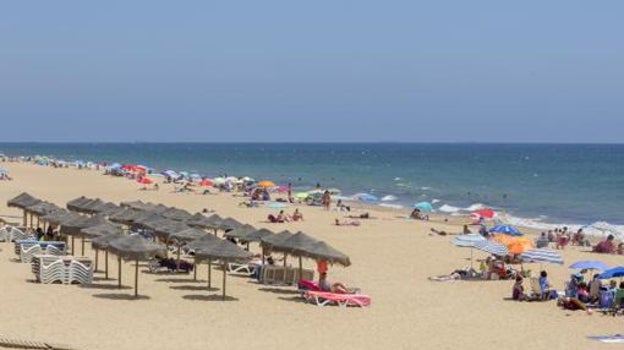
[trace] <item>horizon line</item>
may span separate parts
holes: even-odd
[[[481,144],[504,145],[623,145],[624,141],[620,142],[596,142],[588,141],[570,142],[562,141],[558,142],[550,141],[513,141],[509,142],[499,141],[0,141],[0,145],[7,144],[75,144],[176,144]]]

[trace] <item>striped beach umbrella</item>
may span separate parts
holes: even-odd
[[[484,237],[479,234],[471,233],[472,234],[461,235],[456,237],[452,240],[452,244],[461,247],[471,247],[471,257],[470,255],[471,269],[473,264],[473,249],[477,243],[487,241]]]
[[[509,254],[507,247],[499,243],[494,242],[486,240],[487,241],[482,241],[475,244],[475,248],[497,256],[504,256]]]
[[[556,251],[549,249],[538,248],[536,249],[532,249],[525,252],[521,254],[522,259],[526,261],[543,263],[562,264],[564,263],[562,256]]]

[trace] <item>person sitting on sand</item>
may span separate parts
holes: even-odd
[[[290,222],[290,218],[286,215],[285,214],[283,210],[280,210],[280,211],[276,218],[278,223]]]
[[[414,208],[411,213],[410,216],[410,218],[415,219],[420,219],[420,209],[416,208]]]
[[[439,235],[444,236],[448,235],[448,233],[446,231],[442,230],[438,230],[434,228],[431,228],[430,231]],[[431,236],[431,233],[430,234]]]
[[[337,210],[340,211],[346,211],[350,212],[351,210],[350,206],[348,206],[344,205],[344,204],[340,198],[337,202],[336,207]]]
[[[292,220],[295,221],[303,221],[303,216],[299,210],[300,209],[296,208],[292,215]]]
[[[554,293],[555,296],[557,292],[552,289],[552,285],[549,281],[547,277],[547,272],[543,270],[540,273],[539,283],[542,293],[541,298],[544,299],[550,299]]]
[[[614,238],[615,238],[611,233],[607,238],[606,240],[600,242],[594,247],[593,251],[598,253],[602,253],[613,254],[615,251]]]
[[[515,282],[512,291],[512,299],[515,300],[519,301],[526,300],[527,296],[524,292],[523,282],[523,278],[521,275],[517,275],[515,279]]]
[[[342,294],[350,294],[349,290],[343,283],[339,282],[330,283],[327,279],[327,274],[328,273],[324,272],[319,274],[319,278],[318,285],[321,291]]]
[[[347,218],[362,219],[367,219],[371,218],[369,213],[367,212],[366,212],[359,215],[350,215],[346,216]]]
[[[339,219],[335,219],[335,225],[338,226],[360,226],[360,222],[355,220],[345,220],[341,222]]]
[[[473,232],[468,228],[468,225],[463,225],[463,234],[469,234]]]

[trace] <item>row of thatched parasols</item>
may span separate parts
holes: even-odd
[[[285,231],[276,234],[266,229],[257,229],[250,225],[245,225],[231,218],[222,218],[215,214],[208,217],[200,213],[192,214],[184,210],[141,201],[123,202],[119,206],[110,202],[82,197],[69,201],[66,210],[48,202],[42,201],[24,192],[7,202],[8,206],[24,209],[24,224],[27,224],[26,218],[30,213],[32,226],[34,216],[46,223],[62,227],[60,233],[72,237],[71,251],[74,255],[74,237],[82,237],[81,251],[84,256],[84,240],[89,237],[96,252],[95,266],[97,270],[98,250],[105,251],[105,274],[108,279],[108,253],[116,254],[119,264],[119,284],[121,288],[121,260],[135,261],[135,296],[138,296],[138,262],[152,259],[156,256],[165,256],[168,244],[177,244],[179,261],[180,249],[184,244],[195,252],[195,263],[207,262],[209,266],[208,271],[208,288],[211,280],[211,265],[215,260],[223,264],[223,298],[225,298],[226,268],[228,262],[246,260],[252,256],[249,252],[228,241],[216,237],[219,230],[225,231],[224,237],[237,239],[247,244],[248,249],[250,242],[260,242],[263,252],[263,259],[267,252],[284,252],[284,266],[288,255],[299,257],[299,267],[301,275],[303,257],[349,266],[351,261],[345,254],[320,241],[302,232],[292,233]],[[146,229],[167,244],[164,245],[137,235],[124,234],[133,229]],[[212,230],[212,234],[205,230]]]

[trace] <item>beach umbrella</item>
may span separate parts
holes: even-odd
[[[194,255],[197,250],[205,250],[211,247],[222,240],[218,238],[215,235],[208,234],[187,243],[186,246]],[[208,288],[212,287],[211,286],[211,262],[212,261],[208,260]],[[198,270],[194,269],[194,280],[196,280],[196,271]]]
[[[421,202],[413,204],[413,207],[420,210],[424,212],[432,212],[433,210],[431,203],[427,202]]]
[[[61,234],[70,235],[72,236],[72,245],[71,250],[73,256],[74,253],[74,236],[81,236],[81,255],[85,256],[84,255],[84,236],[81,231],[84,228],[100,225],[109,222],[101,215],[96,215],[92,217],[82,216],[74,218],[76,219],[61,222]]]
[[[206,249],[196,250],[195,255],[196,259],[200,261],[203,260],[222,260],[223,276],[222,298],[225,300],[226,292],[226,282],[227,262],[232,261],[238,261],[248,259],[253,255],[251,253],[240,248],[234,244],[228,241],[221,241]]]
[[[191,214],[187,211],[182,209],[174,208],[172,207],[162,212],[161,215],[166,218],[172,219],[173,220],[182,221],[191,219],[193,215]]]
[[[474,212],[470,215],[478,218],[481,217],[485,218],[490,219],[494,218],[496,216],[496,212],[492,209],[486,208],[488,209],[482,209],[474,211]]]
[[[297,199],[302,200],[303,200],[309,197],[310,195],[309,193],[305,192],[297,192],[294,197]]]
[[[64,217],[71,215],[79,215],[63,209],[59,209],[61,210],[51,212],[41,217],[41,221],[42,220],[51,224],[57,225],[62,221]]]
[[[190,227],[183,230],[172,233],[169,236],[169,240],[173,240],[176,244],[178,249],[177,250],[177,255],[178,267],[181,259],[181,248],[184,243],[193,241],[201,238],[205,236],[210,235],[205,231],[198,228],[190,228]]]
[[[577,261],[569,266],[569,268],[574,269],[580,269],[605,271],[608,270],[608,266],[604,262],[598,261]]]
[[[208,179],[203,179],[199,184],[200,186],[205,187],[210,187],[214,185],[213,181],[212,181]]]
[[[108,279],[108,258],[109,244],[114,240],[124,237],[123,235],[119,234],[104,234],[106,235],[98,236],[91,240],[92,248],[97,251],[100,250],[104,250],[105,254],[105,279]],[[121,264],[119,267],[119,287],[121,287]]]
[[[23,210],[23,223],[25,227],[28,224],[26,207],[31,206],[41,201],[38,199],[25,192],[24,192],[19,195],[7,201],[7,207],[15,207],[19,208]],[[32,225],[32,215],[31,217],[31,227]]]
[[[77,208],[81,208],[83,204],[91,201],[91,199],[84,196],[82,196],[71,200],[66,203],[66,208],[72,211],[76,211],[80,209]]]
[[[264,238],[269,237],[275,235],[274,232],[264,228],[256,230],[252,230],[242,237],[240,237],[241,240],[245,242],[261,242]]]
[[[164,219],[168,221],[162,221],[158,224],[154,230],[157,235],[164,238],[168,246],[169,239],[172,234],[189,229],[191,227],[184,223],[177,221]]]
[[[109,220],[113,222],[120,223],[128,225],[132,223],[133,222],[131,221],[139,215],[141,215],[145,212],[133,209],[129,207],[124,207],[124,209],[113,214],[109,216]]]
[[[224,231],[236,229],[237,228],[243,226],[243,224],[236,220],[232,218],[228,218],[221,220],[218,225],[218,228],[224,230]]]
[[[500,233],[505,234],[512,236],[519,236],[523,235],[516,227],[509,225],[497,225],[488,231],[494,234]]]
[[[272,250],[276,251],[280,251],[286,254],[290,254],[299,257],[299,275],[301,278],[303,269],[302,264],[302,257],[312,249],[319,241],[312,237],[300,231],[293,235],[273,245]],[[286,260],[286,257],[283,259]]]
[[[194,227],[198,227],[207,229],[211,229],[215,226],[218,221],[222,220],[222,218],[216,214],[214,214],[209,217],[207,217],[200,213],[195,213],[190,219],[186,221],[187,225]]]
[[[95,212],[94,208],[98,208],[98,207],[106,204],[105,202],[98,198],[97,198],[87,202],[83,203],[79,206],[77,211],[85,213],[93,213]]]
[[[135,261],[135,297],[138,297],[138,275],[139,261],[144,261],[152,259],[155,256],[160,254],[164,256],[166,255],[166,249],[163,245],[149,241],[137,235],[130,235],[114,240],[109,243],[109,248],[111,253],[115,254],[120,258],[126,260],[131,260]],[[121,277],[119,282],[121,284]],[[119,269],[121,273],[121,267]]]
[[[85,228],[81,230],[83,236],[90,237],[88,238],[93,238],[105,235],[119,235],[123,234],[123,229],[119,226],[112,223],[108,222],[102,224]],[[95,249],[95,266],[94,270],[97,271],[98,267],[99,249]]]
[[[540,248],[531,249],[521,254],[522,259],[533,262],[546,263],[559,264],[563,264],[564,262],[560,254],[556,251],[550,249]]]
[[[318,260],[323,260],[332,263],[338,263],[344,266],[348,266],[351,265],[350,258],[345,254],[330,246],[326,242],[320,241],[306,249],[305,256]],[[301,276],[301,270],[300,272],[300,278]]]
[[[486,252],[497,256],[503,256],[508,255],[508,248],[503,245],[502,244],[491,241],[485,240],[487,241],[483,241],[475,243],[475,248]]]
[[[93,213],[107,213],[115,211],[119,209],[119,206],[111,202],[103,202],[102,204],[90,206],[89,210]]]
[[[128,207],[134,209],[141,209],[141,210],[145,208],[145,203],[139,200],[135,200],[137,201],[131,201],[121,202],[120,205],[124,207]]]
[[[471,257],[470,255],[471,269],[473,265],[473,249],[477,243],[482,242],[486,240],[482,235],[475,233],[468,234],[457,236],[450,242],[456,246],[463,247],[467,247],[471,248]]]
[[[598,277],[600,279],[604,279],[619,278],[624,277],[624,266],[619,266],[612,268],[608,269],[601,273]]]
[[[147,177],[140,177],[137,181],[138,183],[146,185],[152,184],[154,181],[151,179]]]
[[[277,186],[276,185],[273,181],[265,180],[261,181],[260,180],[257,184],[258,187],[268,188],[273,187]]]
[[[52,203],[42,201],[28,207],[24,208],[29,212],[33,213],[38,216],[44,216],[51,212],[61,210],[61,208]]]
[[[229,231],[224,234],[224,237],[230,238],[241,239],[251,232],[256,231],[256,229],[252,226],[247,224],[240,226]]]

